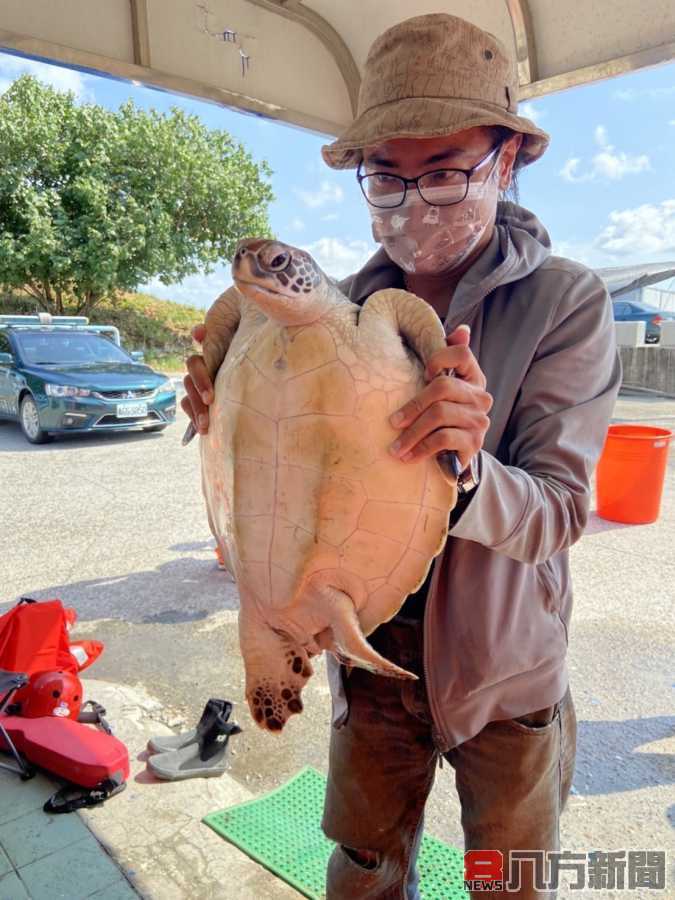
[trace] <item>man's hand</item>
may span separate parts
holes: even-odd
[[[405,462],[415,462],[447,450],[456,450],[463,471],[482,447],[490,422],[487,414],[493,405],[493,397],[485,391],[486,379],[468,345],[470,334],[469,327],[462,325],[446,338],[448,346],[434,354],[429,361],[424,374],[430,384],[389,418],[393,427],[404,429],[397,440],[390,447],[390,452]],[[442,373],[453,368],[455,373],[451,376]]]
[[[205,366],[203,357],[198,354],[192,354],[186,361],[188,373],[184,378],[184,384],[187,394],[181,401],[181,407],[190,418],[196,431],[201,434],[207,434],[209,423],[209,416],[208,407],[213,401],[214,397],[213,386]],[[205,324],[199,324],[192,329],[192,336],[196,342],[201,343],[205,335]]]

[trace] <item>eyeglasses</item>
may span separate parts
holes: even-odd
[[[500,142],[482,159],[470,169],[441,169],[425,173],[415,178],[407,178],[382,172],[364,174],[360,171],[363,163],[359,164],[356,176],[367,202],[376,208],[393,208],[403,205],[409,184],[414,184],[422,200],[433,206],[448,206],[460,203],[468,196],[470,177],[497,153],[504,142]]]

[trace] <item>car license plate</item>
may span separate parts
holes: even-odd
[[[147,403],[143,402],[130,402],[117,404],[117,409],[116,414],[118,418],[143,417],[147,415]]]

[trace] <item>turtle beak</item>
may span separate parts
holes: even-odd
[[[256,262],[257,254],[257,250],[265,243],[261,240],[248,239],[239,241],[236,247],[232,265],[232,275],[234,280],[251,280],[255,277],[258,278],[263,276]]]

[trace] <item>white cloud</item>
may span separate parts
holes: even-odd
[[[562,178],[571,183],[578,183],[601,178],[616,181],[630,174],[634,174],[650,169],[649,157],[645,154],[635,155],[628,154],[622,151],[617,152],[610,143],[606,128],[599,124],[595,129],[594,136],[595,142],[600,148],[599,152],[595,154],[587,171],[583,172],[579,171],[581,159],[577,157],[572,157],[568,159],[559,173]]]
[[[208,309],[221,293],[233,283],[229,266],[218,266],[214,272],[208,275],[202,274],[188,276],[180,283],[168,286],[163,284],[157,279],[153,279],[145,285],[139,286],[137,290],[142,293],[146,293],[161,299],[166,299],[204,309]]]
[[[364,264],[376,251],[377,247],[363,240],[344,240],[332,237],[323,237],[316,241],[303,246],[313,257],[325,273],[339,280],[359,270]]]
[[[326,172],[326,167],[321,157],[314,157],[304,164],[304,169],[305,173],[312,176],[317,177],[325,176]]]
[[[670,97],[675,94],[675,85],[669,87],[665,87],[646,89],[623,89],[614,91],[612,95],[613,99],[619,100],[625,102],[633,102],[640,99],[650,99],[657,100]]]
[[[296,231],[300,231],[305,229],[305,222],[298,217],[294,217],[290,224],[290,228]]]
[[[540,120],[547,115],[546,111],[538,107],[530,101],[519,104],[518,111],[519,115],[529,119],[539,126]]]
[[[72,91],[80,102],[93,102],[94,96],[91,79],[78,71],[17,56],[0,51],[0,93],[7,89],[13,81],[24,74],[32,75],[42,82],[50,85],[57,90],[63,92]]]
[[[321,221],[333,221],[338,219],[339,217],[337,213],[330,213],[321,217]],[[675,121],[674,123],[671,124],[675,124]]]
[[[612,256],[642,256],[675,253],[675,199],[668,199],[659,204],[646,204],[630,209],[614,211],[609,216],[609,223],[598,236],[594,243],[598,249]]]
[[[342,202],[344,195],[342,188],[338,185],[327,180],[322,181],[318,191],[310,191],[294,188],[294,192],[300,197],[305,205],[310,208],[317,208],[325,205],[329,203],[338,203]]]
[[[569,158],[564,165],[558,174],[567,181],[572,182],[587,180],[589,176],[577,176],[577,171],[581,160],[578,158]]]
[[[165,286],[157,278],[144,285],[138,287],[138,291],[163,299],[198,307],[207,310],[221,293],[232,284],[231,271],[229,265],[219,265],[214,272],[208,275],[201,274],[186,277],[180,284]],[[359,270],[368,259],[377,250],[376,246],[360,240],[344,240],[332,237],[322,237],[316,241],[297,245],[310,253],[325,273],[339,280]]]
[[[552,241],[552,255],[574,260],[589,267],[593,267],[592,258],[592,249],[588,244],[571,240],[569,241]]]

